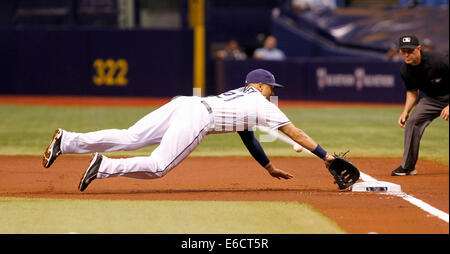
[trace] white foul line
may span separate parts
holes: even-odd
[[[418,199],[406,194],[401,195],[401,194],[396,195],[400,197],[401,197],[405,200],[419,207],[429,213],[441,219],[448,223],[449,223],[449,214],[437,209],[430,205]]]
[[[421,200],[414,197],[403,192],[388,192],[384,193],[379,193],[385,195],[391,195],[395,196],[400,197],[430,214],[437,217],[445,222],[449,223],[449,214],[446,213],[426,203]],[[260,130],[286,143],[291,145],[296,143],[294,141],[275,130],[272,130],[266,127],[257,126]],[[364,181],[373,182],[380,182],[372,177],[360,171],[360,179]],[[306,151],[307,153],[312,154],[308,149],[303,148],[302,150]]]
[[[421,200],[414,197],[403,192],[390,192],[386,193],[379,193],[381,194],[388,195],[392,195],[403,198],[405,200],[436,217],[448,223],[449,223],[449,214],[446,213],[428,204]],[[360,178],[364,181],[373,181],[377,182],[379,181],[375,179],[368,175],[361,172],[360,171],[361,175]]]

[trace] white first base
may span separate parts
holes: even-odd
[[[400,185],[388,182],[380,181],[364,181],[366,182],[362,182],[356,183],[350,187],[351,191],[356,192],[370,192],[374,191],[393,192],[401,192],[401,187]]]

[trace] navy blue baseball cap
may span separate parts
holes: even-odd
[[[283,87],[285,86],[276,83],[274,75],[268,71],[263,69],[255,69],[247,74],[245,82],[245,84],[256,83],[261,83],[277,87]]]

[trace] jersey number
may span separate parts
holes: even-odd
[[[236,92],[231,91],[215,96],[222,99],[227,102],[228,101],[230,101],[240,97],[244,96],[244,94],[237,94],[236,96]],[[257,91],[250,87],[247,87],[243,92],[247,94],[249,94]]]
[[[229,92],[223,93],[219,95],[215,96],[222,99],[227,102],[243,96],[245,95],[240,94],[236,95],[236,93],[231,91]]]

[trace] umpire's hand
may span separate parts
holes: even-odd
[[[448,105],[442,110],[440,115],[443,119],[448,121],[449,119],[449,105]]]
[[[409,113],[404,111],[399,117],[398,119],[398,123],[400,127],[405,128],[407,119],[408,119],[409,115]]]

